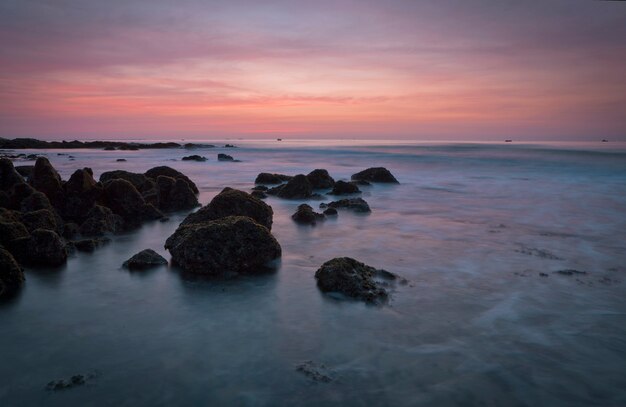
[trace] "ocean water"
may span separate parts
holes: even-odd
[[[335,179],[348,179],[351,174],[371,166],[386,166],[402,183],[361,188],[373,211],[368,216],[341,211],[338,217],[312,227],[296,225],[290,218],[299,203],[307,202],[316,208],[321,201],[265,200],[274,208],[274,234],[282,246],[284,254],[275,273],[224,280],[190,278],[167,266],[141,273],[122,270],[122,262],[141,249],[152,248],[169,258],[162,245],[187,213],[172,213],[170,221],[149,223],[90,254],[78,253],[59,269],[26,269],[27,283],[17,297],[0,303],[0,406],[199,406],[204,405],[287,406],[626,406],[626,146],[618,143],[538,144],[342,142],[239,142],[236,149],[200,149],[193,152],[211,158],[205,163],[179,161],[191,151],[173,149],[133,151],[59,150],[43,151],[66,180],[75,169],[90,166],[96,175],[113,168],[141,172],[157,165],[169,165],[188,175],[199,186],[201,204],[205,204],[225,186],[249,190],[258,172],[303,173],[325,167]],[[321,295],[313,277],[320,264],[337,256],[349,256],[406,277],[410,284],[396,286],[387,306],[376,307]],[[86,385],[58,392],[45,391],[47,382],[77,374],[94,374]],[[333,380],[319,383],[296,370],[298,365],[310,360]],[[243,162],[217,162],[217,152],[229,153]],[[574,269],[586,274],[564,275],[556,271]]]

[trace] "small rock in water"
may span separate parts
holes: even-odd
[[[301,199],[310,198],[313,194],[313,188],[306,176],[299,174],[289,180],[286,184],[273,188],[268,191],[268,194],[272,194],[284,199]]]
[[[116,162],[125,162],[128,160],[124,159],[117,159]]]
[[[181,159],[184,161],[192,161],[203,162],[208,160],[207,158],[202,156],[196,155],[189,155],[191,156],[186,156]]]
[[[221,153],[219,153],[218,156],[218,161],[229,161],[233,162],[236,161],[233,157],[227,154]]]
[[[166,265],[168,264],[167,260],[153,250],[151,249],[145,249],[138,253],[133,256],[129,259],[123,263],[123,267],[132,270],[141,270],[161,265]]]
[[[85,385],[87,381],[96,377],[97,377],[97,373],[96,372],[85,375],[79,374],[75,375],[68,379],[62,379],[51,381],[46,385],[46,390],[51,391],[67,390],[75,387]]]
[[[301,224],[305,224],[314,225],[319,221],[323,220],[325,216],[322,214],[314,212],[312,207],[307,204],[302,204],[298,206],[298,207],[296,212],[292,215],[292,219],[296,222]]]
[[[325,189],[332,188],[335,183],[334,179],[330,176],[327,170],[323,169],[315,169],[306,176],[309,181],[314,189]]]
[[[387,183],[399,183],[397,179],[392,175],[390,171],[383,167],[373,167],[357,173],[352,175],[350,179],[355,180],[372,182]]]
[[[263,191],[259,190],[253,190],[251,193],[252,196],[259,199],[265,199],[267,198],[267,194]]]
[[[553,273],[569,276],[578,275],[584,275],[588,273],[585,271],[581,271],[573,269],[565,269],[561,270],[558,270]]]
[[[280,184],[290,180],[294,177],[290,176],[281,174],[261,173],[255,178],[255,184]]]
[[[317,364],[309,360],[297,365],[296,370],[312,380],[316,382],[328,383],[333,380],[329,373],[327,367],[323,364]]]
[[[320,208],[344,208],[352,210],[359,213],[368,213],[372,211],[366,201],[361,198],[352,198],[350,199],[343,199],[338,201],[334,201],[327,204],[324,203],[320,204]]]
[[[329,216],[334,216],[338,215],[338,211],[334,208],[330,207],[332,208],[327,208],[327,209],[323,211],[324,215]]]
[[[353,183],[342,181],[337,181],[334,185],[333,190],[327,194],[332,195],[341,195],[350,194],[361,193],[360,189]]]

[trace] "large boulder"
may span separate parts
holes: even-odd
[[[42,209],[46,209],[51,211],[55,211],[49,200],[47,196],[41,192],[36,191],[26,184],[24,184],[24,189],[22,186],[13,188],[15,192],[14,197],[17,203],[18,198],[17,196],[21,193],[23,193],[23,199],[19,200],[19,206],[16,207],[23,212],[30,212]],[[25,195],[29,192],[28,187],[33,192],[28,195]]]
[[[67,259],[67,253],[65,245],[59,235],[53,231],[41,229],[38,229],[31,232],[31,236],[27,243],[27,255],[20,260],[27,264],[46,266],[58,266],[64,264]]]
[[[62,208],[64,204],[65,198],[61,178],[57,172],[50,163],[46,157],[38,157],[32,172],[32,176],[29,179],[29,183],[37,190],[45,194],[55,208]]]
[[[259,224],[248,217],[240,216],[230,216],[212,221],[185,225],[181,225],[172,236],[167,239],[165,246],[172,255],[172,261],[186,271],[196,273],[211,275],[221,275],[233,273],[253,273],[261,271],[267,263],[281,256],[281,248],[279,244],[266,227]]]
[[[155,187],[154,180],[150,179],[150,178],[143,174],[130,172],[122,170],[115,170],[113,171],[108,171],[101,174],[99,179],[101,183],[105,184],[107,182],[114,179],[123,179],[133,184],[138,191],[143,194],[143,193],[152,189]]]
[[[371,182],[390,183],[399,183],[397,179],[392,175],[390,171],[383,167],[372,167],[352,175],[350,179],[354,180],[367,181]]]
[[[183,179],[189,186],[194,193],[197,194],[199,193],[197,186],[185,175],[178,171],[170,167],[164,166],[158,166],[160,167],[155,167],[147,171],[145,174],[148,178],[155,180],[160,175],[171,177],[177,179]]]
[[[20,216],[20,220],[29,232],[31,232],[37,229],[42,229],[54,231],[58,231],[58,226],[53,212],[47,209],[41,209],[35,211],[24,213]]]
[[[287,175],[270,173],[260,173],[255,180],[255,184],[279,184],[288,181],[294,177],[292,177]]]
[[[193,208],[199,205],[196,195],[190,187],[187,182],[180,178],[176,179],[168,176],[158,176],[156,180],[158,195],[158,205],[159,209],[167,211],[185,210]]]
[[[188,215],[181,225],[185,225],[215,220],[229,216],[246,216],[252,219],[256,222],[271,230],[273,219],[273,211],[271,207],[259,199],[245,192],[227,187],[222,190],[219,194],[215,196],[211,202],[196,212]]]
[[[146,203],[143,197],[131,183],[122,179],[114,179],[104,184],[104,201],[106,206],[110,208],[112,212],[122,217],[129,226],[135,226],[146,220],[152,220],[162,218],[163,214],[151,204]]]
[[[22,269],[11,254],[0,245],[0,298],[6,295],[23,283],[25,279],[23,270]]]
[[[322,214],[314,212],[312,207],[307,204],[302,204],[298,206],[298,207],[296,212],[292,215],[292,219],[296,222],[301,224],[305,224],[314,225],[319,221],[324,220],[325,216]]]
[[[309,181],[314,189],[324,189],[333,188],[335,182],[333,178],[329,174],[327,170],[323,169],[315,169],[306,176]]]
[[[9,246],[15,239],[25,238],[29,237],[29,233],[26,227],[21,222],[5,219],[9,221],[5,221],[4,219],[0,221],[0,245]]]
[[[79,221],[83,221],[88,213],[100,199],[103,191],[101,184],[97,183],[93,177],[93,171],[89,168],[83,168],[75,171],[70,178],[65,184],[64,187],[66,198],[63,213],[63,218]]]
[[[337,181],[334,186],[331,192],[328,193],[331,195],[341,195],[361,193],[361,192],[357,185],[350,182],[341,181]]]
[[[108,208],[98,205],[96,205],[87,215],[87,219],[82,223],[79,229],[81,235],[91,237],[103,236],[110,233],[116,233],[122,229],[124,221],[120,216],[115,214]]]
[[[15,170],[26,179],[29,178],[32,174],[34,167],[33,165],[23,165],[19,166],[15,166]]]
[[[153,250],[151,249],[146,249],[134,255],[129,259],[123,263],[123,267],[132,270],[141,270],[150,268],[155,267],[159,265],[166,265],[168,264],[167,260]]]
[[[310,198],[313,194],[313,188],[306,176],[300,174],[295,176],[285,184],[268,190],[268,194],[275,195],[284,199],[303,199]]]
[[[12,163],[9,159],[5,158],[0,158],[0,190],[7,191],[15,185],[25,182],[22,176],[17,172]]]
[[[321,203],[319,208],[343,208],[351,210],[355,212],[362,213],[367,213],[372,212],[367,202],[361,198],[352,198],[350,199],[343,199],[338,201],[334,201],[327,204]]]
[[[346,257],[340,258],[335,258],[325,263],[316,271],[315,276],[317,284],[321,291],[326,292],[340,293],[349,297],[365,301],[369,303],[381,303],[387,300],[389,294],[386,288],[390,283],[398,278],[393,274],[384,270],[379,270],[367,265],[352,258]]]

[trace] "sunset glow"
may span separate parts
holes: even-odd
[[[126,2],[20,0],[0,3],[0,137],[75,138],[176,138],[255,137],[447,139],[586,139],[626,138],[626,3],[578,0],[515,2],[472,1],[468,2],[366,1],[298,2],[192,1],[173,2],[133,0]]]

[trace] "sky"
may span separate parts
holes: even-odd
[[[569,140],[626,139],[626,2],[581,0],[431,0],[288,1],[114,0],[0,0],[0,137],[33,137],[43,139],[180,139],[259,138],[463,140]]]

